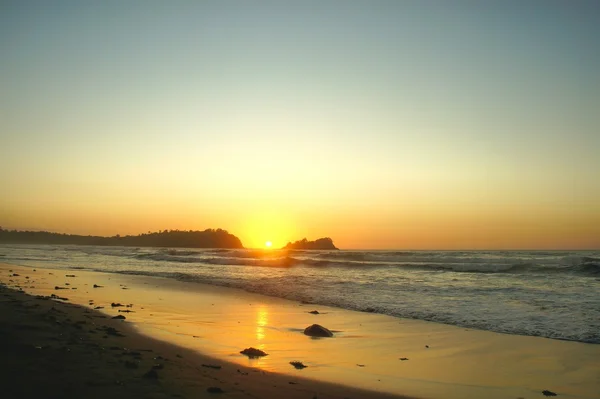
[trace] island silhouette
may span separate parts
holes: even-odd
[[[240,249],[245,248],[238,237],[222,229],[207,229],[203,231],[186,230],[166,230],[155,232],[150,232],[137,235],[128,235],[122,236],[118,234],[110,237],[101,236],[68,234],[45,231],[29,231],[9,230],[0,228],[0,244],[35,244],[117,246],[191,248],[207,248]],[[292,250],[338,250],[330,237],[324,237],[311,242],[305,238],[294,242],[290,242],[281,249]]]
[[[290,242],[284,247],[281,249],[310,250],[339,250],[333,243],[332,239],[328,237],[323,237],[325,238],[320,238],[314,241],[310,241],[305,238],[301,240],[297,241],[293,243]]]
[[[75,245],[120,246],[149,247],[208,248],[240,249],[244,248],[239,238],[222,229],[207,229],[203,231],[195,231],[167,230],[136,235],[116,235],[111,237],[64,234],[44,231],[29,231],[5,230],[0,227],[0,243],[42,244]]]

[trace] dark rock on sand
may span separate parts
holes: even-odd
[[[543,392],[542,390],[542,394],[545,396],[557,396],[557,394],[553,392],[548,390],[544,390]]]
[[[269,355],[262,350],[251,347],[240,351],[240,353],[246,355],[250,358],[256,358],[261,357]]]
[[[128,368],[132,369],[136,369],[138,368],[138,364],[136,362],[127,360],[124,363],[125,367]]]
[[[118,315],[111,318],[114,319],[125,320],[126,318],[126,317],[122,315]]]
[[[120,303],[111,303],[111,307],[120,307],[125,306]]]
[[[207,392],[212,393],[224,393],[224,392],[221,388],[217,387],[208,387],[207,390]]]
[[[103,286],[95,284],[94,283],[93,288],[102,288]]]
[[[309,311],[308,313],[317,315],[321,313],[320,312],[316,310],[312,310],[314,311]]]
[[[210,368],[215,369],[221,369],[221,366],[219,365],[203,364],[202,363],[202,367]]]
[[[316,337],[333,337],[333,333],[328,329],[322,326],[317,324],[313,324],[304,330],[304,334],[309,336]]]
[[[404,357],[403,357],[398,360],[405,361],[410,360],[408,358]]]
[[[290,364],[297,369],[302,369],[307,367],[309,366],[304,365],[302,362],[298,361],[294,361],[290,362]]]
[[[112,327],[104,327],[103,330],[107,335],[117,336],[119,337],[123,337],[124,335],[119,332],[119,331]]]
[[[149,379],[155,380],[158,379],[158,375],[157,371],[153,368],[151,369],[143,375],[144,378]]]

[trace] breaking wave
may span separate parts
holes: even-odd
[[[561,256],[536,254],[536,257],[500,257],[496,254],[492,257],[474,257],[471,253],[469,257],[454,253],[446,254],[407,252],[375,253],[363,252],[322,252],[310,253],[306,251],[274,251],[224,250],[190,251],[166,249],[156,251],[132,254],[133,259],[162,262],[189,263],[230,266],[275,267],[286,268],[295,266],[325,268],[329,267],[350,268],[396,268],[442,272],[469,273],[511,273],[515,274],[542,273],[546,274],[557,273],[574,273],[594,277],[600,275],[600,259],[595,257],[577,256]],[[543,256],[551,256],[553,259],[539,259]]]

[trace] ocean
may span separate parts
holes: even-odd
[[[186,249],[0,244],[0,262],[42,268],[82,269],[103,272],[167,277],[188,282],[239,288],[256,293],[310,303],[406,318],[418,319],[502,333],[535,336],[600,344],[600,251],[302,251],[217,249]]]

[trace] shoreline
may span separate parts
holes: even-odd
[[[183,347],[237,367],[248,367],[253,372],[283,378],[308,378],[301,385],[336,383],[368,390],[356,397],[387,397],[405,395],[413,397],[476,398],[535,397],[546,389],[570,398],[593,398],[600,387],[594,370],[600,369],[600,346],[535,337],[516,336],[461,328],[435,323],[298,303],[287,300],[248,293],[242,290],[182,282],[165,278],[58,269],[41,268],[34,272],[32,267],[0,265],[1,282],[17,285],[26,282],[24,273],[37,283],[23,286],[26,291],[46,295],[63,295],[85,307],[94,299],[94,304],[109,304],[113,301],[135,302],[134,313],[122,313],[142,334]],[[336,331],[334,339],[313,340],[301,334],[301,330],[314,322]],[[251,361],[238,354],[240,350],[251,345],[270,353],[266,358]],[[303,361],[309,368],[295,371],[288,363],[293,360]],[[6,282],[10,269],[21,271],[21,276]],[[76,290],[54,290],[56,284],[73,284],[61,288],[80,288]],[[104,308],[104,315],[119,315],[116,309]],[[315,316],[307,313],[317,308],[322,314]],[[92,289],[93,281],[99,282],[103,288]],[[72,273],[78,277],[71,279],[62,276]]]
[[[134,326],[120,320],[115,320],[96,310],[58,300],[28,294],[0,284],[0,346],[4,361],[0,371],[0,382],[7,397],[18,398],[46,397],[53,398],[122,398],[138,397],[157,398],[211,398],[220,393],[219,397],[292,398],[361,398],[390,399],[403,397],[274,373],[255,368],[222,361],[188,348],[182,347],[141,334]]]

